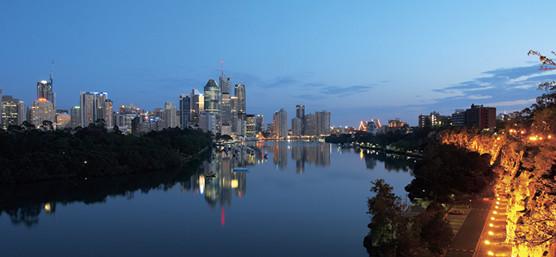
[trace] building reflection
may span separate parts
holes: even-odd
[[[233,196],[241,198],[246,195],[247,187],[247,173],[242,171],[234,171],[234,168],[245,167],[251,166],[265,161],[265,155],[264,150],[255,145],[240,145],[214,151],[209,160],[203,162],[199,173],[192,176],[190,180],[182,184],[182,188],[186,191],[192,191],[200,193],[205,199],[210,206],[230,206]]]
[[[297,173],[302,174],[305,170],[305,165],[307,164],[323,167],[330,166],[331,162],[331,145],[327,143],[311,142],[282,142],[272,142],[273,162],[278,169],[283,170],[287,168],[288,155],[287,154],[288,150],[290,150],[292,160],[295,161],[295,169]]]

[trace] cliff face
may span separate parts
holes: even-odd
[[[472,134],[465,132],[445,132],[440,135],[441,142],[445,144],[451,144],[468,149],[482,154],[487,153],[492,156],[491,161],[495,171],[499,176],[497,183],[505,192],[504,197],[508,199],[506,234],[506,242],[512,246],[512,256],[555,256],[556,233],[556,140],[551,138],[542,140],[532,139],[525,137],[514,137],[502,135],[497,136],[478,134]]]

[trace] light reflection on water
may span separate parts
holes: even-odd
[[[18,189],[0,195],[13,200],[1,202],[0,232],[0,244],[9,256],[35,256],[41,253],[41,247],[47,247],[54,256],[151,256],[155,255],[178,256],[367,256],[361,240],[367,232],[366,199],[369,195],[370,180],[382,178],[394,186],[396,193],[405,196],[403,188],[411,179],[410,168],[412,161],[403,157],[315,142],[267,142],[247,145],[240,149],[213,152],[210,160],[201,163],[199,172],[192,175],[165,177],[148,177],[133,181],[123,178],[113,178],[93,184],[81,184],[73,187],[45,186],[34,195],[33,190],[22,192]],[[246,167],[248,172],[234,172],[234,167]],[[52,188],[62,188],[59,192]]]

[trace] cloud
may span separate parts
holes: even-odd
[[[468,95],[467,98],[473,100],[489,99],[493,97],[489,95]]]
[[[532,99],[520,99],[507,101],[503,101],[488,103],[486,105],[498,107],[510,107],[517,106],[530,105],[534,103],[536,99],[534,98],[530,98]]]

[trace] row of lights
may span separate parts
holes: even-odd
[[[501,206],[501,202],[502,200],[499,194],[497,192],[496,194],[496,200],[494,208],[494,210],[492,210],[489,225],[489,229],[487,233],[489,237],[489,238],[484,240],[483,243],[488,246],[494,245],[493,244],[492,237],[493,237],[498,234],[496,233],[495,233],[494,229],[503,229],[506,227],[504,226],[499,226],[494,224],[493,222],[496,221],[500,221],[500,219],[495,218],[494,215],[499,215],[503,216],[504,215],[502,210],[501,209],[505,207]],[[496,253],[492,250],[488,250],[487,253],[488,256],[508,256],[504,253]]]

